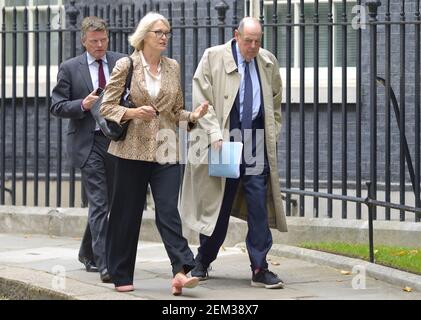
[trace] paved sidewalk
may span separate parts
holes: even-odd
[[[404,292],[402,287],[389,284],[369,277],[365,278],[365,290],[363,281],[358,282],[355,274],[345,274],[340,270],[297,259],[270,256],[270,269],[278,274],[285,282],[285,290],[271,290],[251,287],[248,256],[239,246],[222,249],[210,273],[211,279],[200,283],[197,288],[183,290],[183,296],[173,297],[170,293],[171,267],[162,243],[148,242],[140,242],[135,275],[135,291],[130,293],[116,293],[112,284],[105,284],[100,281],[98,273],[87,273],[77,260],[77,256],[80,240],[73,238],[63,238],[35,235],[0,234],[0,296],[5,294],[20,298],[36,298],[43,299],[52,298],[75,299],[158,299],[162,300],[175,299],[243,300],[302,299],[406,299],[414,300],[421,299],[421,292]],[[353,283],[357,285],[361,289],[353,289]]]

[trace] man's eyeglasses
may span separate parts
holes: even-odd
[[[154,32],[157,38],[160,39],[165,35],[168,40],[171,36],[171,32],[164,32],[160,30],[156,30],[156,31],[153,30],[148,32]]]

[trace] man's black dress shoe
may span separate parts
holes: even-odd
[[[101,281],[105,283],[109,283],[111,282],[111,278],[107,270],[108,269],[103,269],[105,270],[100,271],[100,277]]]
[[[85,267],[87,272],[99,272],[99,271],[94,262],[85,257],[79,256],[78,258],[81,263],[84,264]]]

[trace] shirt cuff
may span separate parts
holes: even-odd
[[[193,120],[191,117],[192,112],[191,111],[188,115],[188,122],[194,124],[198,123],[197,122],[197,120]]]

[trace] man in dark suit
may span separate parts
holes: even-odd
[[[86,191],[89,206],[88,221],[79,252],[79,261],[84,264],[87,272],[100,272],[100,277],[103,282],[109,282],[110,278],[107,269],[105,257],[105,244],[109,207],[112,191],[112,179],[114,167],[112,156],[106,152],[110,141],[102,133],[91,114],[90,110],[98,98],[99,90],[104,89],[116,61],[124,56],[123,54],[107,51],[109,40],[106,22],[98,17],[87,17],[82,21],[81,34],[81,42],[87,51],[83,54],[68,60],[61,64],[57,78],[57,83],[52,93],[52,100],[51,113],[56,116],[70,119],[68,127],[68,152],[72,165],[81,169],[83,185]]]

